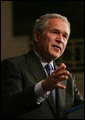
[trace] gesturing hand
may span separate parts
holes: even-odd
[[[43,90],[48,91],[50,91],[57,87],[59,87],[64,89],[67,87],[65,86],[60,84],[60,82],[68,79],[69,71],[65,70],[66,66],[63,62],[57,70],[56,70],[49,76],[43,81],[42,82],[42,86]]]

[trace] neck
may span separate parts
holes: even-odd
[[[52,58],[45,54],[42,54],[44,53],[38,50],[39,49],[34,48],[34,49],[38,54],[41,58],[42,60],[48,63],[52,62],[54,60]]]

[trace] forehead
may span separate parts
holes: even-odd
[[[68,34],[70,34],[70,29],[68,23],[64,20],[56,18],[52,18],[47,20],[49,21],[46,23],[47,28],[50,29],[58,29],[63,30]]]

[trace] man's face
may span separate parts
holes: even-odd
[[[37,42],[38,46],[37,46],[39,50],[40,55],[45,59],[46,57],[48,60],[48,61],[58,58],[62,55],[66,47],[68,39],[70,32],[69,34],[69,29],[68,24],[64,21],[60,19],[52,18],[53,19],[49,19],[47,25],[46,23],[46,27],[43,31],[42,34],[38,37]]]

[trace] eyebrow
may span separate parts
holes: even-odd
[[[56,29],[53,29],[51,30],[50,31],[60,32],[60,30]],[[63,34],[67,35],[68,36],[70,35],[66,32],[63,32]]]

